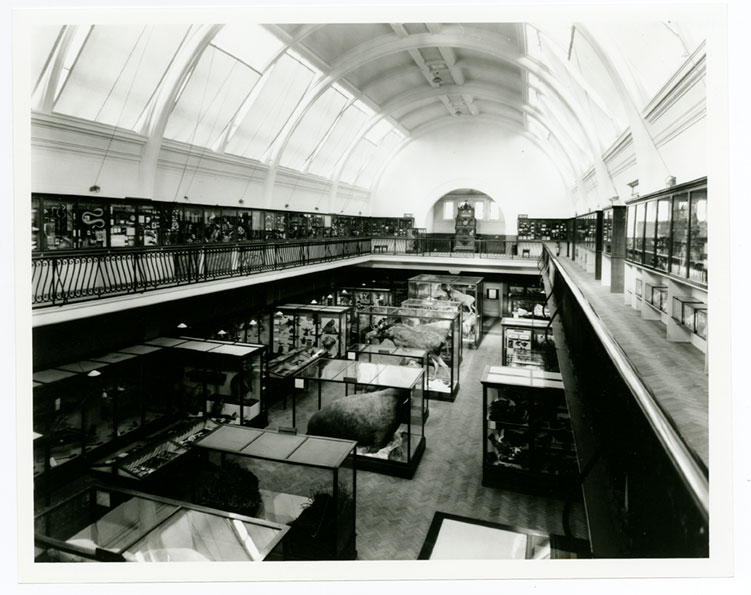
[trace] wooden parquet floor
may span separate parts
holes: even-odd
[[[680,343],[667,341],[665,325],[658,321],[642,319],[639,312],[623,303],[623,294],[612,293],[577,264],[566,258],[560,260],[581,290],[600,318],[627,355],[666,413],[673,421],[679,433],[708,468],[709,462],[708,400],[708,376],[705,371],[705,355],[690,343]]]
[[[430,401],[430,415],[425,426],[427,448],[413,479],[402,479],[365,471],[357,471],[357,549],[359,560],[416,560],[435,512],[439,511],[551,533],[563,534],[562,516],[564,501],[482,486],[482,388],[479,379],[486,364],[499,362],[501,342],[499,325],[489,329],[478,349],[465,349],[461,372],[461,386],[455,402]],[[583,505],[578,501],[573,507],[569,520],[574,537],[587,538],[587,531]],[[282,412],[271,412],[271,427],[277,414]]]

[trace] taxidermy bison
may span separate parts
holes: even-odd
[[[399,412],[408,397],[406,391],[395,389],[385,389],[375,392],[357,394],[337,399],[314,414],[308,422],[307,434],[358,441],[358,446],[365,446],[379,449],[385,446],[393,437],[399,425]]]

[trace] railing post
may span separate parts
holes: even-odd
[[[52,299],[52,304],[55,305],[57,300],[56,301],[57,287],[57,258],[53,256],[52,261],[52,291],[51,295]]]
[[[132,282],[133,288],[133,292],[137,294],[138,288],[138,267],[137,265],[140,254],[138,253],[132,253],[133,258],[132,269],[133,280]]]

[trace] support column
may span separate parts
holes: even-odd
[[[614,205],[612,208],[613,213],[612,222],[612,228],[611,251],[610,257],[611,261],[611,276],[610,289],[611,293],[623,293],[625,285],[626,228],[626,211],[627,207],[624,205]]]
[[[596,223],[595,246],[595,280],[602,280],[602,263],[603,241],[603,211],[599,209],[596,213]]]

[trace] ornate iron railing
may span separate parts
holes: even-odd
[[[328,239],[299,242],[278,242],[187,245],[153,248],[130,248],[88,251],[57,251],[32,255],[32,308],[39,308],[185,285],[251,275],[256,273],[350,258],[372,253],[380,254],[510,259],[527,259],[534,263],[542,252],[542,243],[506,240],[478,240],[473,251],[457,250],[453,239],[424,237],[418,238],[385,237],[379,238]]]
[[[152,290],[235,277],[359,256],[371,253],[371,239],[344,239],[323,241],[266,243],[189,245],[174,247],[106,250],[102,251],[44,253],[32,256],[32,307],[37,308],[127,294],[141,293]]]

